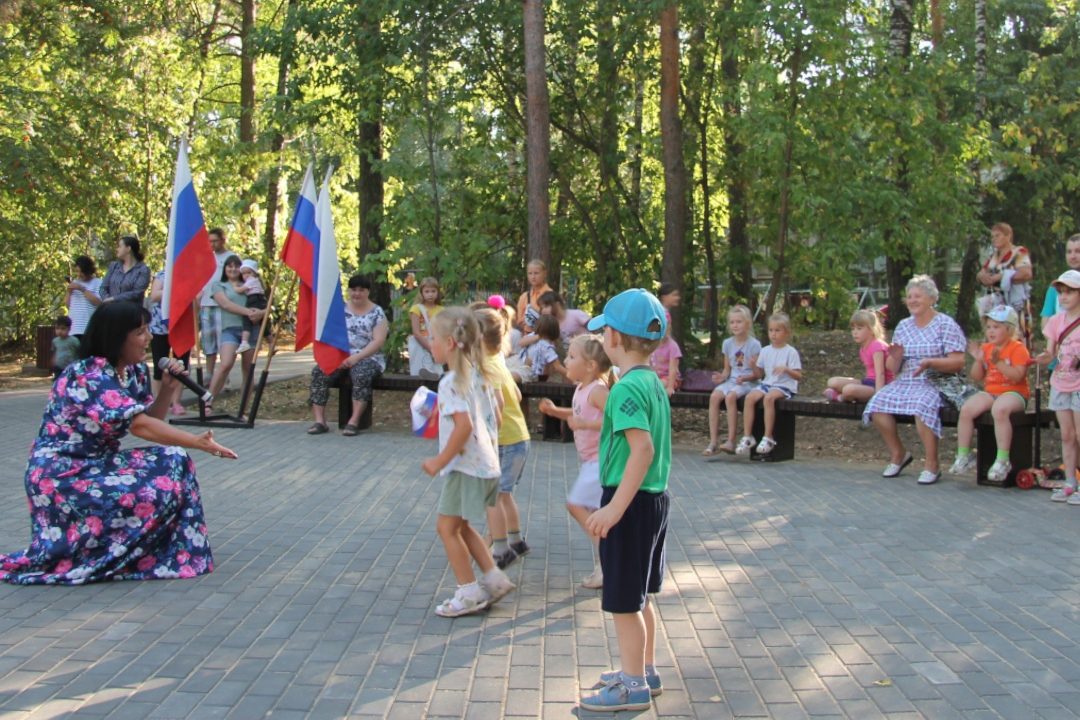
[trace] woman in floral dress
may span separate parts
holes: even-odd
[[[907,283],[905,302],[911,316],[897,324],[885,366],[896,375],[896,379],[874,395],[864,409],[863,419],[865,423],[873,422],[889,449],[890,462],[883,472],[883,478],[897,477],[913,459],[899,437],[895,415],[909,415],[915,417],[917,431],[925,450],[924,469],[918,477],[919,484],[934,484],[940,477],[938,458],[938,443],[941,433],[940,409],[942,401],[939,391],[926,379],[925,371],[933,369],[941,373],[956,373],[964,368],[966,340],[962,331],[952,318],[935,310],[934,305],[938,299],[938,290],[932,279],[925,275],[917,275]]]
[[[214,570],[193,462],[183,448],[196,448],[215,455],[235,459],[237,454],[215,442],[210,431],[196,436],[162,422],[176,378],[165,372],[159,397],[152,397],[145,354],[150,337],[147,312],[134,302],[102,305],[92,316],[83,339],[83,359],[71,364],[54,383],[37,437],[32,446],[25,479],[32,529],[30,546],[24,551],[0,556],[0,579],[15,584],[52,584],[75,585],[104,580],[194,577]],[[128,433],[162,444],[120,451],[120,440]]]
[[[342,430],[342,435],[353,436],[358,435],[360,419],[372,397],[372,383],[385,370],[386,360],[383,350],[388,334],[388,323],[384,310],[370,299],[372,281],[364,275],[353,275],[348,282],[348,292],[349,300],[345,308],[346,327],[351,353],[332,375],[327,375],[316,365],[312,371],[309,401],[312,407],[313,423],[306,432],[312,435],[322,434],[329,431],[325,416],[325,407],[329,399],[329,389],[337,373],[348,373],[352,384],[352,405],[350,419]]]

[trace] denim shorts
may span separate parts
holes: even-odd
[[[773,390],[776,390],[784,394],[785,399],[791,399],[796,394],[787,388],[773,385],[769,385],[762,383],[756,389],[766,394]]]
[[[499,456],[501,472],[498,488],[499,492],[511,494],[522,476],[529,449],[530,442],[527,440],[510,445],[499,445]]]
[[[226,328],[222,328],[220,336],[220,346],[223,347],[228,344],[239,346],[241,342],[242,332],[242,327],[228,327]]]
[[[1072,391],[1061,391],[1051,388],[1050,401],[1049,409],[1056,411],[1067,411],[1080,412],[1080,392]]]

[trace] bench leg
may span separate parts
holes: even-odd
[[[544,415],[542,439],[545,441],[573,442],[573,432],[565,422],[552,416]],[[561,407],[565,406],[555,403]]]
[[[992,482],[987,478],[987,474],[996,457],[997,448],[993,424],[984,425],[978,424],[976,428],[977,436],[977,484],[999,487],[1014,487],[1017,473],[1021,470],[1031,467],[1033,462],[1032,431],[1030,427],[1014,427],[1013,439],[1010,451],[1010,460],[1013,468],[1003,482]]]
[[[767,455],[757,455],[756,450],[751,453],[752,460],[766,462],[774,462],[785,461],[794,459],[795,441],[795,425],[796,417],[794,413],[778,411],[774,425],[774,438],[776,445],[772,452]],[[760,408],[755,416],[754,429],[755,437],[760,438],[764,433],[764,410]]]

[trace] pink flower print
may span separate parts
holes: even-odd
[[[191,563],[191,565],[197,573],[202,573],[207,571],[208,565],[205,556],[200,556],[194,558]]]
[[[179,569],[179,578],[192,578],[196,576],[196,572],[191,566],[187,565],[182,565]]]
[[[101,535],[103,531],[103,522],[99,517],[91,515],[86,518],[85,523],[90,533],[96,537]]]
[[[134,511],[135,515],[140,518],[145,519],[153,515],[156,506],[149,502],[140,502],[135,506]]]
[[[67,385],[67,377],[62,375],[58,381],[55,388],[55,394],[63,395],[66,389]]]
[[[138,499],[147,502],[152,502],[157,499],[157,495],[153,488],[146,486],[142,486],[137,492]]]
[[[129,508],[134,507],[136,498],[134,494],[130,493],[124,493],[119,499],[119,504],[124,507]]]
[[[167,476],[158,476],[153,480],[153,484],[160,490],[166,493],[173,491],[173,480]]]
[[[53,572],[56,574],[64,574],[70,571],[73,566],[72,560],[66,558],[59,561],[55,566]]]
[[[39,487],[41,494],[46,495],[52,494],[55,490],[55,484],[53,480],[48,478],[45,478],[39,481]]]
[[[156,565],[157,561],[155,556],[151,555],[147,555],[139,560],[137,564],[137,569],[141,572],[148,572]]]
[[[74,545],[78,540],[80,536],[78,528],[76,524],[68,525],[67,533],[66,533],[68,544]]]
[[[90,481],[84,480],[78,480],[72,483],[74,489],[81,493],[87,491],[91,485]]]
[[[123,393],[115,390],[107,390],[102,394],[101,399],[102,403],[108,408],[113,409],[122,407],[124,404],[125,397]]]
[[[190,554],[185,550],[181,550],[177,553],[176,558],[177,562],[182,565],[187,563],[190,558]]]

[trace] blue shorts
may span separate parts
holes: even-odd
[[[228,327],[226,328],[222,328],[220,335],[220,346],[223,347],[228,344],[239,346],[241,342],[242,331],[243,331],[241,327]]]
[[[530,441],[526,440],[512,445],[499,446],[499,455],[501,474],[499,481],[498,492],[512,493],[515,487],[522,476],[530,445]]]
[[[766,394],[767,394],[772,390],[776,390],[784,394],[786,400],[794,397],[795,393],[786,388],[772,385],[760,384],[756,389]]]

